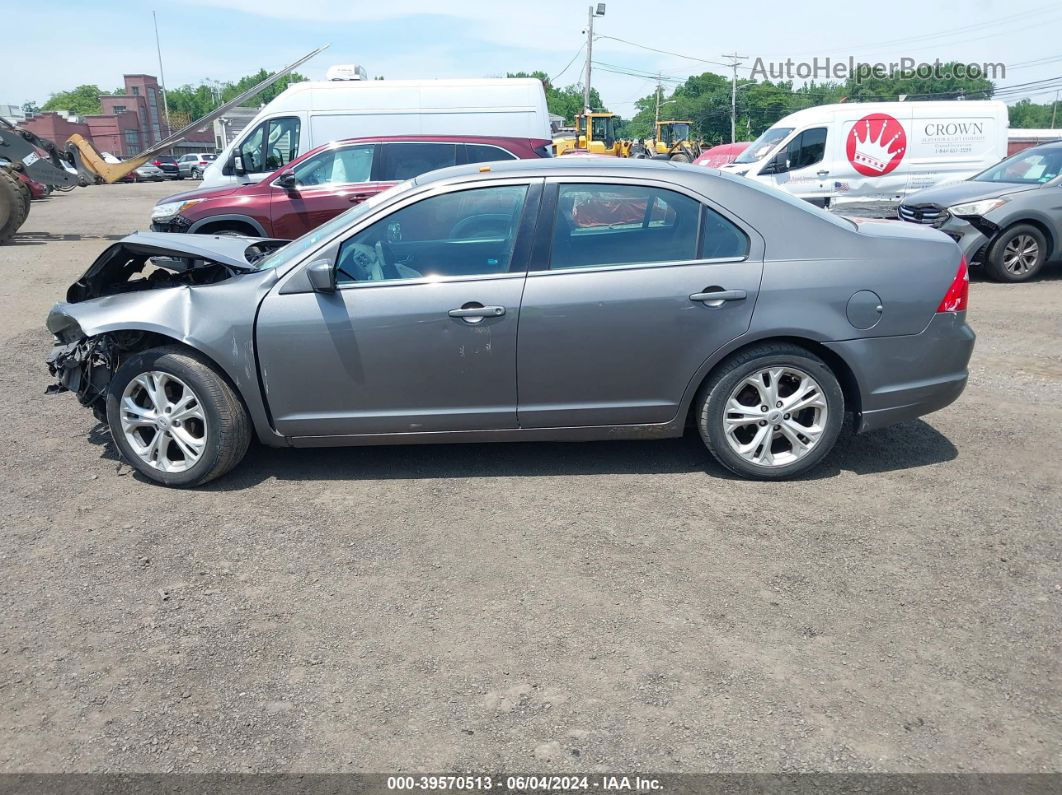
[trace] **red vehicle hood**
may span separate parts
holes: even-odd
[[[249,184],[240,184],[211,188],[203,188],[184,192],[172,195],[158,201],[157,204],[188,200],[193,198],[198,199],[202,199],[217,198],[227,196],[249,188],[257,187],[257,183],[251,183]]]

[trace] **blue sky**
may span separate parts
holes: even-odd
[[[230,80],[261,68],[273,69],[328,41],[332,47],[299,71],[319,79],[333,63],[361,63],[372,74],[391,78],[474,77],[502,75],[507,71],[542,69],[558,77],[560,85],[580,81],[584,56],[580,55],[588,3],[535,0],[526,3],[401,0],[186,0],[157,7],[168,87],[209,79]],[[611,110],[630,116],[634,100],[653,91],[653,80],[606,70],[660,72],[672,79],[707,70],[728,73],[724,67],[695,60],[721,61],[724,51],[773,59],[825,57],[891,61],[906,56],[921,60],[1001,61],[1009,66],[1004,84],[1026,83],[1062,75],[1062,3],[974,0],[965,3],[889,2],[758,2],[749,6],[677,0],[654,6],[668,11],[654,19],[645,0],[611,0],[594,32],[689,57],[659,53],[607,38],[594,43],[594,60],[611,66],[595,69],[592,81]],[[0,0],[0,16],[18,36],[5,38],[0,104],[46,100],[50,93],[88,82],[110,89],[120,85],[123,72],[158,74],[150,4],[104,0],[51,0],[47,12],[26,0]],[[1033,86],[1033,101],[1050,102],[1055,94]]]

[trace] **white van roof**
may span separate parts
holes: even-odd
[[[977,114],[1007,114],[1006,103],[996,100],[958,101],[954,100],[932,101],[912,101],[901,102],[839,103],[816,106],[793,112],[774,123],[771,127],[797,127],[825,119],[832,119],[835,113],[858,113],[862,115],[874,113],[888,113],[892,115],[921,111],[938,112],[942,109],[954,112],[960,104],[962,113]]]
[[[544,96],[541,82],[534,78],[444,79],[426,80],[307,81],[292,84],[264,107],[272,114],[289,111],[355,109],[362,110],[378,107],[382,110],[403,107],[496,107],[500,104],[514,107],[525,106],[536,109]],[[432,101],[432,96],[447,97],[446,101],[437,105]]]

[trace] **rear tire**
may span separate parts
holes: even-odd
[[[984,267],[986,275],[994,281],[1016,283],[1031,280],[1041,271],[1045,263],[1048,248],[1045,235],[1036,227],[1029,224],[1018,224],[1003,231],[990,245],[984,258]]]
[[[700,391],[696,411],[697,428],[707,448],[722,465],[739,475],[753,479],[772,480],[798,476],[818,465],[834,446],[844,422],[844,396],[837,378],[826,363],[805,349],[786,343],[765,343],[748,349],[723,362],[711,375]]]
[[[149,480],[171,487],[192,487],[201,485],[228,472],[242,460],[250,444],[251,424],[244,406],[228,381],[207,361],[192,351],[176,346],[166,346],[134,354],[120,366],[109,386],[106,403],[108,423],[115,443],[126,461]],[[164,424],[135,423],[136,418],[165,417]],[[162,386],[153,395],[143,384]]]
[[[670,159],[672,162],[687,163],[691,162],[690,158],[685,154],[678,153],[671,156]]]
[[[28,216],[30,207],[30,202],[24,198],[23,187],[20,181],[5,169],[0,169],[0,244],[8,242],[23,224]]]
[[[198,168],[193,168],[191,171],[191,178],[194,180],[199,180],[202,178],[200,172]]]

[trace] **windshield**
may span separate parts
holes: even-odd
[[[995,183],[1038,184],[1046,183],[1058,177],[1062,168],[1062,147],[1043,150],[1029,149],[1014,155],[972,178],[972,181]]]
[[[413,180],[407,180],[373,196],[322,225],[315,228],[257,262],[256,267],[261,271],[280,267],[292,261],[316,245],[371,211],[397,194],[409,190],[414,184]]]
[[[792,132],[794,128],[772,127],[766,131],[732,162],[737,163],[751,163],[756,162],[767,156],[775,146]]]

